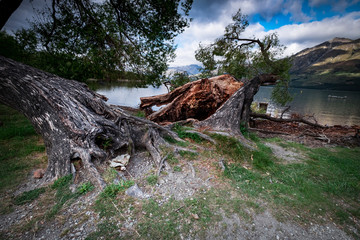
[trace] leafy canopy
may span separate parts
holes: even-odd
[[[239,10],[233,17],[233,22],[226,27],[224,35],[217,39],[211,45],[204,45],[200,44],[195,56],[197,60],[203,63],[204,67],[202,73],[203,77],[227,73],[232,75],[239,79],[250,79],[263,74],[268,74],[275,75],[279,80],[275,87],[272,95],[272,99],[283,105],[292,100],[292,98],[288,92],[288,85],[290,77],[288,72],[291,66],[290,62],[288,58],[280,58],[285,48],[280,43],[276,33],[267,35],[261,40],[254,38],[245,38],[241,36],[249,24],[246,15],[242,15],[241,10]]]
[[[69,68],[75,61],[81,65],[76,67],[93,73],[93,77],[115,77],[110,74],[127,72],[136,73],[138,77],[146,76],[150,79],[158,78],[167,68],[167,61],[173,58],[175,49],[173,39],[187,27],[191,20],[188,16],[193,0],[107,0],[103,1],[87,0],[72,0],[66,1],[52,0],[50,5],[38,12],[38,18],[34,21],[30,30],[23,31],[22,34],[35,34],[37,42],[41,47],[41,51],[58,59],[65,58]]]

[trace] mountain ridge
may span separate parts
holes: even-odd
[[[313,47],[305,49],[293,55],[291,58],[293,65],[290,70],[291,80],[290,86],[297,87],[322,89],[345,90],[360,91],[360,38],[354,40],[346,38],[340,38],[338,37],[319,44]]]

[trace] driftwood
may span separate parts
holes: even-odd
[[[158,106],[169,104],[156,112],[148,116],[148,119],[157,122],[172,122],[194,118],[198,120],[203,120],[214,114],[216,110],[234,94],[243,84],[230,75],[222,75],[217,77],[207,78],[188,83],[176,89],[169,93],[150,97],[142,97],[140,107],[145,109],[155,105]]]
[[[266,119],[271,121],[280,122],[297,122],[302,123],[315,127],[324,128],[328,128],[328,126],[326,126],[316,123],[314,123],[305,119],[301,118],[295,118],[287,119],[279,118],[275,118],[265,114],[251,113],[250,116],[254,118],[259,118]]]

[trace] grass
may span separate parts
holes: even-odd
[[[171,199],[166,201],[155,195],[150,199],[138,200],[124,194],[125,190],[135,183],[131,181],[122,181],[117,184],[113,183],[118,173],[110,168],[104,171],[103,176],[108,185],[97,197],[94,206],[100,217],[96,231],[89,235],[86,239],[180,239],[180,234],[185,238],[206,238],[208,229],[223,224],[223,216],[230,218],[235,214],[242,222],[251,223],[255,215],[269,209],[281,221],[291,221],[321,223],[330,219],[344,229],[354,228],[360,230],[356,222],[360,217],[360,204],[359,200],[360,186],[360,148],[308,148],[301,144],[286,142],[278,138],[266,140],[287,149],[300,153],[305,160],[285,164],[274,156],[270,148],[252,133],[246,133],[247,137],[257,144],[257,151],[251,151],[245,148],[235,139],[219,135],[210,136],[217,141],[217,145],[206,145],[209,150],[196,153],[181,150],[176,158],[172,152],[168,151],[166,160],[177,174],[183,171],[182,164],[188,160],[197,159],[195,167],[200,167],[203,163],[209,166],[217,165],[220,158],[224,163],[226,171],[215,170],[220,175],[215,177],[219,184],[209,190],[199,190],[190,198],[182,200]],[[44,152],[44,147],[31,125],[23,116],[8,108],[0,105],[0,121],[4,124],[0,128],[0,181],[1,190],[9,189],[25,179],[25,175],[36,166],[43,164],[44,160],[31,157],[39,152]],[[72,176],[67,176],[57,180],[49,187],[26,192],[17,197],[9,200],[13,207],[35,201],[46,205],[43,215],[35,217],[26,224],[21,222],[20,232],[35,230],[38,222],[55,220],[62,209],[75,201],[80,196],[93,190],[94,186],[89,182],[81,183],[73,193],[69,187],[73,183]],[[146,178],[145,188],[154,190],[159,178],[153,174]],[[196,142],[195,136],[182,135],[189,142]],[[186,132],[187,127],[177,127],[178,132]],[[179,144],[173,139],[166,139],[172,143]],[[64,229],[64,238],[68,234]],[[123,228],[129,229],[124,234]]]
[[[172,130],[177,133],[180,138],[185,139],[190,139],[195,142],[198,143],[202,143],[203,141],[203,140],[198,134],[190,132],[187,132],[187,130],[191,130],[191,128],[186,127],[182,126],[179,124],[175,124]]]
[[[41,194],[45,192],[45,188],[39,188],[30,191],[24,192],[20,195],[15,198],[14,203],[17,205],[21,205],[32,202],[34,200],[38,198]]]
[[[359,204],[358,200],[360,189],[360,148],[351,149],[341,148],[330,149],[324,148],[311,149],[292,143],[287,143],[285,147],[301,149],[308,155],[308,160],[304,162],[289,164],[283,164],[275,159],[271,152],[271,149],[258,142],[258,151],[250,152],[239,145],[233,139],[219,136],[215,136],[220,143],[216,150],[229,158],[226,165],[225,176],[232,180],[234,187],[251,198],[256,199],[260,198],[273,204],[279,208],[282,212],[294,212],[294,216],[298,216],[304,221],[312,221],[320,216],[330,216],[340,224],[345,220],[349,220],[348,216],[358,216]],[[351,204],[342,206],[339,205],[337,199],[342,199]],[[244,168],[244,163],[252,164],[252,169]]]
[[[151,175],[146,178],[146,179],[148,183],[149,184],[153,186],[157,184],[158,180],[158,176],[154,175]]]
[[[0,105],[0,122],[2,122],[2,126],[0,128],[0,192],[4,192],[5,190],[10,189],[17,185],[25,179],[29,170],[29,169],[37,167],[44,163],[47,160],[41,157],[39,158],[30,155],[34,153],[42,153],[46,150],[40,138],[36,133],[30,122],[22,115],[16,111],[3,105]]]

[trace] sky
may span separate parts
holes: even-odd
[[[210,44],[217,38],[223,35],[225,27],[231,22],[232,17],[240,8],[242,13],[248,15],[248,19],[250,24],[244,33],[243,37],[250,37],[261,38],[270,33],[277,32],[281,43],[287,47],[283,55],[289,56],[298,52],[306,48],[311,47],[336,37],[343,37],[352,39],[356,39],[360,38],[360,0],[310,0],[306,1],[296,0],[194,0],[193,6],[189,16],[193,19],[189,27],[174,40],[177,45],[176,58],[169,66],[183,66],[191,64],[201,64],[195,60],[195,51],[199,48],[199,43],[206,44]],[[45,0],[25,0],[19,8],[11,17],[5,26],[6,31],[12,31],[22,27],[28,27],[27,19],[31,19],[34,14],[34,8],[38,10]]]

